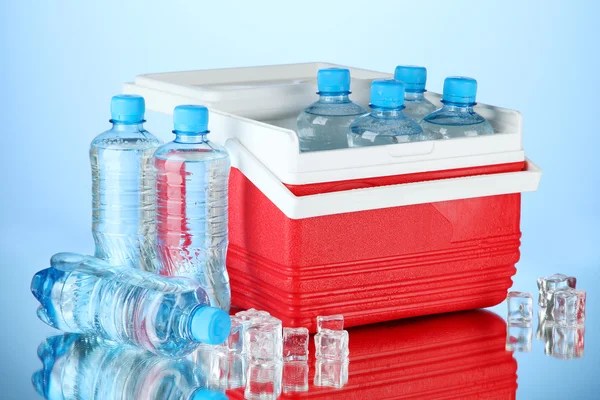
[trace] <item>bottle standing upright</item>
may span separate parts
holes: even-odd
[[[208,140],[208,111],[204,106],[185,105],[174,108],[174,126],[175,140],[158,148],[153,156],[156,173],[157,229],[157,249],[161,274],[169,276],[186,276],[195,278],[206,291],[212,305],[228,311],[230,306],[231,294],[225,262],[228,242],[228,181],[230,165],[230,159],[226,149]]]
[[[445,79],[442,99],[443,107],[425,117],[421,122],[424,132],[436,135],[441,135],[445,139],[485,135],[493,134],[493,128],[487,120],[473,110],[476,103],[477,81],[474,79],[466,77],[449,77]]]
[[[155,232],[154,175],[151,157],[161,141],[143,128],[145,108],[144,98],[136,95],[119,95],[113,97],[111,103],[111,121],[113,125],[111,129],[99,135],[92,141],[89,154],[92,172],[93,221],[92,228],[95,244],[95,256],[104,260],[113,265],[128,266],[154,272],[156,271]]]
[[[363,107],[349,100],[350,88],[350,70],[343,68],[327,68],[318,71],[317,78],[319,100],[300,113],[297,119],[297,131],[301,153],[305,152],[348,148],[347,131],[349,124],[358,117],[367,113]]]
[[[422,129],[415,120],[404,114],[404,83],[389,78],[388,80],[376,80],[371,83],[370,101],[371,113],[356,119],[350,126],[347,132],[349,147],[357,147],[392,144],[421,141],[435,139],[434,137],[424,135]]]
[[[403,82],[405,86],[404,106],[405,105],[404,113],[419,122],[426,116],[435,111],[436,107],[428,100],[424,97],[427,77],[427,71],[425,67],[417,66],[397,66],[394,75],[394,79]]]

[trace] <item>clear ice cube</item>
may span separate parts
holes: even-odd
[[[273,317],[271,317],[248,327],[244,335],[244,345],[246,349],[247,357],[250,362],[266,362],[280,360],[282,357],[283,348],[282,347],[282,326],[281,321]]]
[[[509,323],[507,326],[506,349],[507,351],[520,352],[530,352],[532,347],[532,341],[533,331],[531,326],[525,326],[521,324],[513,324]]]
[[[322,387],[342,388],[348,381],[348,374],[349,360],[332,360],[316,359],[315,366],[314,385]]]
[[[538,278],[537,283],[539,291],[539,298],[538,302],[540,307],[548,307],[549,303],[551,300],[552,292],[556,290],[570,288],[576,289],[576,278],[567,276],[563,274],[558,273],[547,277]]]
[[[308,382],[309,368],[307,361],[289,361],[283,363],[283,393],[305,392],[309,390]]]
[[[237,316],[231,316],[231,328],[229,336],[226,343],[229,351],[240,354],[245,351],[244,342],[244,334],[247,329],[252,323],[248,320],[243,319]]]
[[[316,358],[318,359],[341,360],[346,358],[349,353],[349,336],[347,330],[335,330],[323,329],[314,336],[316,352]]]
[[[229,355],[229,370],[228,385],[228,389],[234,389],[238,388],[245,387],[246,383],[246,375],[248,366],[245,354],[231,353]]]
[[[533,316],[532,297],[530,293],[526,292],[509,292],[507,297],[508,311],[508,324],[519,324],[526,325],[531,324]]]
[[[551,320],[547,316],[547,312],[545,308],[540,308],[538,311],[538,325],[536,333],[536,338],[543,341],[547,340],[552,334],[552,324]]]
[[[235,314],[235,316],[243,320],[251,321],[261,319],[265,317],[269,317],[270,315],[268,312],[264,311],[257,310],[253,308],[249,308],[251,309],[241,311]]]
[[[344,319],[343,315],[332,315],[330,316],[317,316],[317,332],[321,332],[321,329],[338,330],[344,330]]]
[[[229,365],[228,360],[229,352],[224,346],[216,346],[211,349],[207,348],[201,357],[208,357],[209,367],[207,376],[208,380],[208,387],[215,390],[226,391],[228,385]]]
[[[244,399],[277,399],[282,391],[282,377],[283,363],[280,361],[276,361],[257,364],[251,363],[248,368],[247,375],[247,381],[244,394]]]
[[[554,291],[552,297],[552,318],[555,324],[563,326],[575,326],[578,324],[582,324],[585,320],[585,314],[586,292],[581,290],[572,289],[565,289]]]
[[[287,327],[283,329],[283,359],[286,361],[303,361],[308,359],[308,349],[309,333],[307,328],[291,328]]]

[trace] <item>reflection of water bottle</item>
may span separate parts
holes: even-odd
[[[202,342],[212,344],[222,343],[228,336],[230,328],[230,317],[220,309],[207,306],[208,300],[204,292],[195,281],[184,278],[166,278],[155,274],[126,267],[115,267],[97,258],[70,253],[58,253],[51,258],[52,267],[39,272],[32,278],[31,291],[41,304],[38,310],[38,317],[49,325],[66,332],[93,333],[110,340],[137,345],[158,354],[177,357],[189,354]]]
[[[319,100],[300,113],[297,119],[297,130],[301,152],[330,150],[348,147],[347,136],[348,127],[353,120],[367,112],[362,106],[353,102],[349,99],[351,78],[349,70],[340,68],[327,68],[318,71],[317,77]]]
[[[157,218],[157,248],[160,261],[160,274],[170,276],[189,276],[197,280],[208,295],[212,306],[229,311],[231,294],[225,262],[228,242],[228,201],[227,196],[230,159],[226,149],[208,140],[208,110],[201,106],[187,105],[176,107],[173,115],[175,140],[160,147],[155,151]]]
[[[155,221],[154,192],[154,175],[151,161],[154,151],[160,144],[159,140],[143,128],[145,107],[143,97],[132,95],[113,96],[111,104],[112,128],[96,137],[90,145],[90,158],[92,170],[93,224],[93,233],[96,245],[95,255],[113,265],[127,266],[152,271],[156,270],[156,260],[154,244]]]
[[[487,120],[473,110],[476,103],[477,82],[475,79],[464,77],[449,77],[445,79],[442,99],[443,107],[427,116],[422,120],[421,124],[425,133],[429,133],[433,135],[441,135],[444,139],[485,135],[493,134],[493,128]]]
[[[228,399],[226,394],[206,389],[208,383],[197,366],[185,359],[175,360],[159,357],[140,349],[119,346],[105,342],[97,337],[74,334],[66,334],[48,338],[38,347],[38,355],[43,364],[43,368],[35,373],[32,378],[35,389],[45,398],[55,400],[60,399],[113,400],[117,399],[130,400],[144,399],[179,400]]]

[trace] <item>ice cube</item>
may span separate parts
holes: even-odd
[[[244,334],[247,329],[252,323],[248,320],[243,319],[237,316],[231,316],[231,328],[229,336],[226,343],[229,351],[240,354],[245,352],[244,343]]]
[[[570,289],[571,288],[554,291],[553,293],[552,300],[553,307],[552,312],[552,317],[555,324],[563,326],[575,326],[584,322],[585,320],[585,314],[586,292],[582,290]]]
[[[248,366],[245,354],[233,353],[229,353],[229,370],[228,385],[228,389],[234,389],[246,386],[246,375]]]
[[[558,273],[547,277],[538,278],[537,283],[539,291],[539,298],[538,302],[540,307],[548,307],[553,291],[561,289],[571,288],[576,289],[576,277],[569,277],[563,274]]]
[[[552,333],[551,337],[547,342],[545,348],[545,353],[559,359],[564,359],[579,358],[583,357],[584,351],[584,343],[585,327],[581,325],[576,327],[555,326],[552,329]]]
[[[344,330],[344,319],[343,315],[332,315],[330,316],[317,316],[317,332],[321,332],[321,329],[338,330]]]
[[[308,391],[308,379],[309,367],[307,361],[289,361],[283,363],[283,393],[305,392]]]
[[[286,361],[302,361],[308,359],[308,347],[309,333],[307,328],[291,328],[287,327],[283,329],[283,359]]]
[[[282,357],[282,328],[281,321],[270,316],[269,319],[251,325],[246,331],[244,335],[244,345],[246,349],[247,357],[250,362],[264,362],[280,360]]]
[[[323,329],[314,336],[316,352],[316,358],[320,359],[339,360],[345,359],[349,353],[349,336],[347,330],[335,330]]]
[[[236,313],[235,316],[243,320],[245,320],[250,321],[259,319],[270,316],[269,312],[257,310],[253,308],[250,308],[250,309]]]
[[[229,352],[225,347],[219,346],[221,347],[216,347],[210,352],[209,359],[209,370],[207,375],[208,381],[208,387],[215,390],[225,391],[228,385],[229,365],[229,359],[228,361]]]
[[[509,292],[507,297],[508,311],[508,323],[515,324],[530,325],[533,317],[532,304],[532,297],[530,293],[526,292]]]
[[[506,351],[526,352],[530,352],[532,347],[532,341],[533,331],[531,326],[525,326],[521,324],[513,324],[509,323],[507,326]]]
[[[331,360],[317,359],[315,362],[314,386],[341,388],[348,382],[348,373],[349,361],[348,359],[342,360]]]
[[[261,364],[252,363],[249,365],[247,375],[247,381],[244,396],[245,399],[277,399],[282,390],[282,375],[283,363],[280,361],[271,361],[273,362],[259,363]]]
[[[540,308],[538,311],[538,325],[536,334],[536,338],[543,341],[547,340],[552,334],[552,324],[551,319],[547,318],[547,312],[545,308]]]

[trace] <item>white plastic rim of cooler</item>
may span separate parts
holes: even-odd
[[[480,104],[475,107],[477,111],[491,122],[497,134],[486,136],[334,150],[300,154],[297,135],[293,130],[298,113],[317,99],[315,78],[318,69],[340,65],[324,63],[299,64],[193,71],[143,75],[136,77],[135,83],[125,84],[125,92],[139,94],[145,97],[148,109],[171,115],[175,106],[181,104],[203,104],[211,110],[209,125],[212,140],[222,144],[232,137],[236,139],[283,183],[297,185],[357,179],[520,162],[526,159],[521,145],[522,119],[518,111]],[[352,99],[365,106],[368,104],[370,83],[375,79],[390,78],[390,74],[349,67],[351,74]],[[425,97],[440,107],[440,94],[427,92]]]
[[[538,188],[542,170],[527,159],[525,171],[491,174],[385,186],[303,196],[296,196],[273,174],[236,139],[228,139],[225,145],[232,157],[232,166],[238,169],[290,219],[300,219],[351,212],[444,201],[534,191]]]

